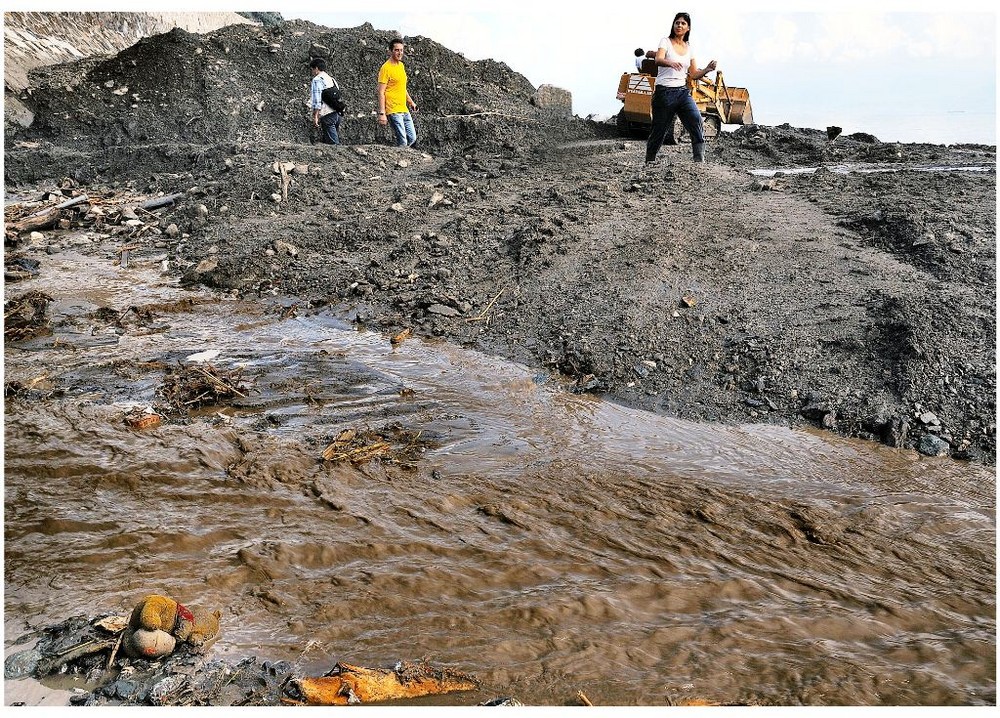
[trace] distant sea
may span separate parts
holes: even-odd
[[[860,132],[871,134],[883,142],[924,143],[945,145],[966,143],[996,145],[996,113],[981,112],[949,111],[931,114],[879,114],[856,111],[852,114],[837,118],[828,112],[821,116],[799,115],[793,118],[791,113],[782,116],[780,120],[759,115],[754,119],[762,125],[775,125],[787,122],[794,127],[825,129],[830,125],[841,126],[844,135]]]

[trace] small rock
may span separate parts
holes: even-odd
[[[296,257],[298,253],[297,248],[293,245],[282,240],[276,240],[274,243],[274,251],[280,254],[286,254],[289,256]]]
[[[393,211],[399,213],[404,213],[405,209],[402,204],[397,202],[392,204],[390,208]]]
[[[930,425],[939,426],[941,422],[937,416],[932,412],[928,411],[919,415],[919,419],[922,423],[926,425]]]
[[[460,315],[460,312],[454,308],[439,304],[432,304],[426,310],[428,314],[433,314],[448,317],[455,317]]]
[[[921,438],[918,447],[918,451],[923,454],[929,456],[946,456],[950,454],[950,446],[946,440],[928,433]]]
[[[773,179],[759,180],[761,179],[755,180],[751,186],[751,189],[755,191],[777,191],[777,180]]]

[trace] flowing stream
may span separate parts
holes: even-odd
[[[5,642],[75,615],[127,609],[148,592],[169,594],[190,605],[222,609],[223,633],[212,655],[295,661],[303,674],[321,675],[337,661],[377,667],[419,658],[475,674],[485,685],[480,693],[438,696],[430,703],[464,705],[506,694],[529,704],[564,705],[581,690],[598,705],[660,705],[695,698],[722,703],[836,705],[995,705],[995,477],[993,469],[813,432],[769,426],[696,424],[623,407],[595,397],[569,393],[557,377],[439,342],[408,339],[394,348],[382,333],[354,329],[323,311],[282,311],[290,302],[224,300],[162,276],[156,256],[119,268],[106,257],[61,253],[45,259],[39,278],[4,286],[6,299],[33,288],[51,295],[53,334],[5,346],[5,380],[65,394],[52,398],[7,398],[5,410]],[[162,375],[150,362],[176,366],[206,351],[214,368],[242,369],[251,391],[236,407],[215,407],[138,432],[121,420],[129,407],[153,405]],[[402,428],[422,449],[411,462],[360,465],[323,461],[320,454],[342,428]],[[94,312],[109,307],[126,320],[147,307],[146,320],[117,328]]]

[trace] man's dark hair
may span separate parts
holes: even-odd
[[[641,48],[637,48],[634,52],[635,57],[640,57],[644,55],[645,54],[643,49]]]
[[[388,47],[390,51],[392,50],[394,45],[398,44],[405,45],[404,39],[400,38],[395,38],[389,42]]]
[[[314,58],[310,64],[310,68],[314,68],[320,70],[321,72],[325,72],[327,68],[326,61],[322,58]]]

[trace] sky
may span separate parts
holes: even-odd
[[[692,14],[691,44],[699,67],[714,58],[728,85],[748,88],[758,124],[822,128],[835,124],[847,132],[866,131],[885,141],[952,143],[967,142],[996,143],[996,53],[997,15],[983,2],[956,0],[947,3],[840,0],[836,3],[758,1],[668,4],[600,2],[475,3],[450,0],[364,3],[347,0],[314,8],[301,4],[281,9],[283,17],[304,19],[331,27],[351,27],[369,21],[377,28],[427,37],[473,60],[490,58],[504,62],[535,85],[552,84],[571,91],[575,115],[612,116],[622,107],[615,95],[621,73],[633,68],[634,48],[655,49],[679,9]]]
[[[285,0],[281,3],[246,0],[242,2],[173,0],[169,6],[145,2],[48,2],[45,10],[256,10],[280,12],[286,19],[302,18],[328,27],[353,27],[367,21],[379,29],[427,37],[474,61],[491,57],[525,76],[532,85],[551,84],[571,91],[575,115],[611,117],[622,107],[615,95],[621,73],[634,67],[634,48],[655,49],[679,9],[692,16],[691,44],[699,66],[714,58],[728,85],[748,88],[757,123],[824,129],[831,124],[842,127],[845,133],[868,132],[883,141],[996,144],[996,59],[997,15],[983,0],[950,0],[946,3],[915,0],[839,0],[835,3],[804,0],[716,0],[710,3],[624,3],[613,0],[491,0]],[[37,2],[10,0],[5,9],[36,9]],[[330,58],[334,75],[337,58]]]

